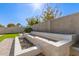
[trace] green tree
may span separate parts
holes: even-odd
[[[9,27],[15,27],[16,25],[12,23],[10,23],[6,26]]]
[[[33,30],[32,29],[30,26],[28,26],[24,28],[24,32],[29,33]]]
[[[0,24],[0,27],[6,27],[4,25]]]
[[[16,26],[20,27],[22,25],[19,23],[17,23]]]
[[[56,8],[52,9],[51,7],[47,5],[47,9],[46,7],[45,11],[43,11],[42,17],[43,21],[50,20],[52,20],[60,16],[58,15],[61,15],[61,12]]]
[[[34,24],[38,24],[40,22],[38,18],[34,17],[27,19],[27,22],[29,26],[33,26]]]

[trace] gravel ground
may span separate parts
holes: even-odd
[[[33,44],[26,39],[24,38],[20,38],[22,39],[18,39],[20,40],[21,48],[24,49],[34,46]]]

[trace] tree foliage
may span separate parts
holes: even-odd
[[[29,33],[33,30],[32,29],[30,26],[27,26],[24,30],[24,32]]]
[[[33,26],[34,24],[38,24],[40,22],[38,18],[33,17],[28,19],[27,18],[27,22],[29,26]]]
[[[19,23],[17,23],[16,26],[20,27],[22,25]]]
[[[0,24],[0,27],[6,27],[4,25]]]
[[[61,14],[61,12],[56,8],[51,9],[53,8],[47,5],[47,9],[46,7],[45,11],[43,11],[42,16],[43,21],[50,20],[52,20],[59,17]]]
[[[16,25],[12,23],[10,23],[6,26],[9,27],[15,27]]]
[[[42,19],[45,21],[48,20],[54,19],[54,15],[52,9],[48,7],[45,11],[43,11]]]

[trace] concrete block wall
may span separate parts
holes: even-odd
[[[62,33],[75,33],[79,34],[79,13],[75,13],[75,14],[70,15],[59,18],[52,20],[41,23],[37,24],[32,27],[34,31],[38,31],[49,32]],[[48,31],[48,29],[49,29],[49,30]]]
[[[51,26],[50,24],[51,28],[51,32],[62,33],[73,33],[71,20],[73,20],[68,17],[67,18],[63,17],[64,18],[60,18],[53,21],[51,19]]]
[[[57,19],[53,21],[52,19],[51,21],[52,25],[51,26],[51,32],[64,33],[77,33],[78,35],[79,31],[79,25],[78,27],[79,23],[79,13],[75,14],[74,14],[63,17]]]
[[[11,33],[19,33],[24,31],[25,30],[21,27],[11,27],[7,28],[3,27],[0,27],[0,34]]]
[[[50,21],[45,21],[47,22],[40,23],[33,26],[32,27],[33,30],[36,31],[46,32],[50,32]]]

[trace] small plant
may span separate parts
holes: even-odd
[[[30,43],[29,45],[32,46],[34,45]]]
[[[26,27],[24,31],[24,32],[29,33],[33,30],[32,29],[31,27]]]

